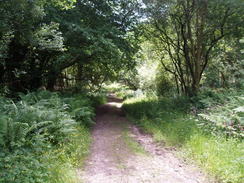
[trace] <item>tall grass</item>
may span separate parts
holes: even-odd
[[[194,160],[204,169],[218,180],[225,183],[242,183],[244,180],[244,161],[243,157],[244,153],[244,143],[240,138],[227,137],[223,132],[223,136],[219,133],[217,134],[210,130],[206,130],[204,125],[202,126],[205,122],[187,113],[188,103],[186,99],[180,99],[176,100],[151,98],[146,97],[144,98],[130,99],[126,101],[123,107],[126,112],[132,119],[135,123],[149,133],[151,133],[156,141],[164,142],[166,146],[176,146],[184,156]]]

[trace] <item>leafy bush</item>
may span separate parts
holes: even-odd
[[[209,89],[202,92],[197,96],[191,99],[192,103],[192,109],[196,110],[197,114],[203,122],[202,124],[207,131],[211,131],[212,133],[221,134],[225,134],[228,136],[233,136],[243,138],[244,134],[243,130],[244,128],[244,98],[243,93],[238,91],[232,90],[209,90]]]
[[[101,92],[102,93],[95,93],[89,94],[89,96],[91,103],[93,107],[97,107],[98,106],[106,103],[107,101],[107,99],[106,94]]]
[[[211,131],[217,132],[224,133],[228,136],[243,137],[244,137],[244,96],[233,96],[229,97],[226,97],[230,99],[228,99],[228,103],[225,104],[214,108],[204,113],[199,114],[200,117],[206,121],[202,124],[207,128],[212,130]]]
[[[17,102],[4,98],[0,98],[0,143],[1,147],[0,152],[0,182],[7,183],[14,183],[31,182],[35,183],[42,182],[75,183],[75,177],[69,179],[72,170],[79,160],[84,158],[87,153],[89,141],[89,134],[87,126],[93,123],[92,120],[94,116],[94,110],[88,98],[81,95],[75,95],[71,97],[64,97],[57,93],[53,93],[46,91],[43,91],[20,96],[20,100]],[[61,166],[63,171],[58,171]],[[75,175],[75,169],[72,174]]]

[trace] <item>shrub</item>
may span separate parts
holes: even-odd
[[[79,159],[83,159],[87,153],[89,141],[89,134],[87,126],[91,125],[94,114],[94,110],[88,98],[82,95],[75,95],[71,97],[65,97],[57,93],[53,93],[46,91],[42,91],[20,96],[20,100],[16,102],[5,98],[0,98],[0,143],[1,147],[0,152],[0,182],[7,183],[14,183],[31,182],[35,183],[42,182],[75,183],[75,178],[74,167],[78,165]],[[73,178],[68,180],[72,173]]]

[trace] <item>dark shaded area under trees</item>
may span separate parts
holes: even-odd
[[[39,0],[35,1],[21,0],[12,0],[8,1],[0,1],[0,12],[1,16],[0,33],[0,83],[2,90],[7,89],[13,92],[23,92],[32,91],[44,86],[48,89],[53,90],[55,86],[60,87],[78,85],[86,86],[89,85],[98,85],[104,81],[113,78],[119,70],[133,67],[134,62],[132,57],[138,48],[136,44],[136,38],[134,33],[128,33],[133,31],[136,21],[135,9],[137,5],[136,1],[125,0],[119,1],[103,1],[93,0],[85,1],[81,0],[73,1]]]

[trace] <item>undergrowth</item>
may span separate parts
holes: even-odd
[[[184,156],[194,160],[205,170],[219,181],[225,183],[242,183],[244,179],[244,161],[243,157],[244,151],[244,144],[242,136],[243,131],[234,130],[236,133],[232,134],[228,133],[225,128],[219,128],[217,121],[213,122],[210,122],[200,117],[190,114],[192,107],[195,107],[192,102],[185,98],[172,99],[166,98],[160,99],[153,97],[143,97],[139,98],[134,98],[126,100],[123,106],[123,108],[130,118],[140,127],[149,133],[151,133],[156,141],[164,142],[168,146],[174,146],[179,148]],[[235,106],[234,109],[240,107],[243,101],[237,100],[232,100],[232,104],[225,104],[225,102],[217,103],[220,105],[211,105],[212,107],[207,110],[203,108],[197,111],[207,115],[212,115],[212,113],[217,113],[225,119],[225,117],[236,113],[231,113],[229,109],[230,114],[226,114],[226,111],[220,109],[228,107],[227,105]],[[239,127],[243,121],[239,121],[238,123]],[[228,97],[232,97],[229,94]],[[222,111],[225,114],[221,114]]]
[[[18,102],[2,97],[0,101],[0,183],[75,183],[79,182],[76,173],[76,169],[81,166],[84,159],[88,153],[90,140],[89,127],[93,122],[94,113],[94,109],[91,102],[86,95],[62,95],[58,93],[53,93],[46,91],[42,91],[21,96]]]
[[[105,93],[111,92],[109,93],[113,93],[118,97],[122,99],[125,99],[133,97],[136,95],[136,92],[128,87],[128,86],[121,84],[117,83],[114,83],[106,85],[102,88],[107,92]]]

